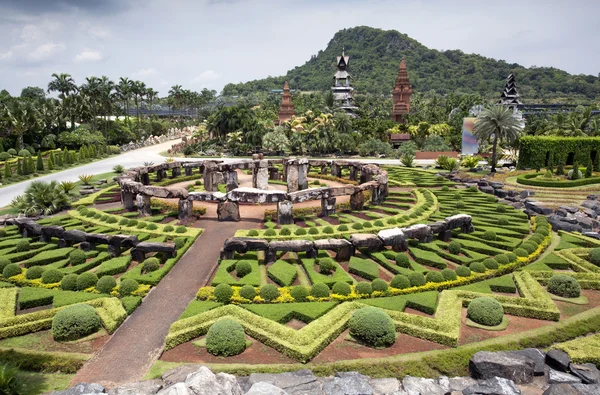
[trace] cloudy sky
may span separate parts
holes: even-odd
[[[574,73],[598,75],[600,71],[600,21],[600,0],[498,2],[455,0],[110,0],[0,0],[0,88],[16,95],[27,85],[46,87],[52,73],[69,72],[79,85],[86,76],[128,77],[141,80],[164,96],[174,83],[195,91],[205,88],[220,90],[225,84],[284,74],[289,69],[302,64],[326,45],[337,30],[360,25],[399,30],[435,50],[458,49],[525,65],[552,66]]]

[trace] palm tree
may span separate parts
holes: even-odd
[[[18,196],[11,201],[11,206],[28,216],[39,215],[49,215],[59,211],[65,208],[69,205],[69,199],[60,185],[57,181],[52,181],[48,183],[41,181],[33,181],[25,190],[24,194]]]
[[[138,120],[138,126],[139,128],[140,120],[140,104],[143,98],[146,93],[146,84],[140,81],[133,81],[132,84],[132,88],[131,90],[133,95],[134,103],[136,107],[136,111]]]
[[[23,148],[23,135],[28,131],[32,131],[38,124],[38,116],[35,108],[30,101],[17,100],[13,100],[2,109],[2,117],[8,126],[11,132],[17,134],[17,144],[20,149]]]
[[[476,119],[473,129],[473,133],[480,141],[484,140],[493,139],[492,159],[491,170],[492,173],[496,171],[497,147],[498,141],[512,143],[518,138],[523,126],[522,122],[516,118],[512,109],[501,105],[494,105],[483,110]]]
[[[54,79],[48,85],[48,92],[57,91],[59,92],[59,99],[63,100],[73,92],[77,92],[78,89],[73,79],[70,74],[62,73],[58,74],[53,72],[52,76]]]
[[[128,122],[129,118],[129,101],[131,97],[132,91],[132,81],[125,77],[121,77],[118,84],[115,87],[115,88],[117,94],[117,98],[123,102],[126,119]]]

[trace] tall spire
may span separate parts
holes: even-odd
[[[410,98],[412,94],[412,87],[408,78],[406,63],[404,59],[402,59],[399,66],[399,71],[397,76],[392,94],[393,96],[393,101],[392,120],[401,123],[405,123],[404,115],[408,114],[410,109]]]
[[[285,81],[283,90],[282,99],[280,107],[280,111],[278,113],[278,119],[275,123],[278,125],[292,118],[295,114],[294,106],[291,99],[291,95],[289,86],[288,81]]]

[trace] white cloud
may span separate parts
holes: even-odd
[[[214,71],[212,70],[206,70],[199,75],[195,77],[191,80],[191,83],[195,84],[199,83],[203,83],[215,81],[221,78],[222,74]]]
[[[98,51],[89,50],[85,50],[76,55],[76,56],[74,60],[77,62],[94,62],[101,61],[103,58],[102,54]]]
[[[39,38],[41,34],[39,30],[36,25],[30,24],[24,26],[21,32],[21,38],[25,41],[33,41]]]
[[[154,68],[144,68],[132,73],[132,78],[143,78],[158,74],[158,71]]]
[[[12,51],[8,50],[10,51],[2,52],[0,52],[0,61],[7,60],[11,58],[12,58]]]
[[[52,57],[59,53],[64,51],[66,47],[64,43],[60,43],[49,42],[44,44],[40,45],[31,51],[27,56],[28,61],[38,62]]]
[[[101,39],[110,36],[110,31],[102,27],[96,25],[92,25],[89,21],[83,21],[79,23],[80,28],[86,32],[89,35],[94,38],[98,38]]]

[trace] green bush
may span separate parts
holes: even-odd
[[[243,327],[233,319],[225,318],[219,320],[212,325],[209,329],[206,336],[206,347],[208,352],[217,356],[233,356],[242,353],[246,347],[246,339]]]
[[[0,274],[3,271],[5,267],[11,263],[8,259],[0,257]]]
[[[328,275],[332,273],[336,270],[336,266],[332,258],[322,258],[318,260],[319,271],[321,274]]]
[[[327,234],[333,234],[334,232],[333,228],[330,226],[325,226],[322,231],[322,233]]]
[[[253,229],[248,232],[248,236],[253,237],[255,237],[259,235],[259,232],[255,229]]]
[[[288,227],[284,227],[280,229],[279,234],[279,235],[283,236],[287,236],[291,235],[291,231]]]
[[[387,291],[388,287],[388,283],[383,280],[384,279],[376,278],[371,283],[373,291],[378,291],[383,292]]]
[[[301,236],[306,235],[307,233],[306,229],[302,228],[297,228],[294,233],[296,234],[294,235]]]
[[[366,221],[362,223],[363,227],[363,228],[368,229],[373,227],[373,226],[370,222]]]
[[[362,281],[356,284],[355,289],[357,294],[362,295],[370,295],[373,291],[373,289],[371,283]]]
[[[162,229],[166,232],[172,232],[174,231],[174,227],[170,225],[167,225]]]
[[[495,241],[497,238],[495,231],[491,230],[486,230],[482,236],[483,239],[486,240],[491,241]]]
[[[57,312],[52,321],[52,334],[55,341],[67,341],[76,340],[96,332],[100,328],[101,324],[100,319],[92,306],[85,304],[75,304]]]
[[[309,296],[309,290],[307,287],[303,286],[294,286],[290,292],[290,295],[298,302],[304,302],[306,301],[308,296]]]
[[[498,268],[498,262],[493,258],[487,258],[483,260],[483,264],[487,269],[494,270]]]
[[[98,278],[96,274],[91,272],[84,272],[79,275],[77,279],[77,289],[80,290],[84,290],[88,288],[93,287],[97,284],[98,280]]]
[[[508,256],[504,254],[499,254],[494,257],[494,258],[499,265],[505,265],[509,263],[510,263]]]
[[[535,243],[528,241],[526,242],[524,242],[520,247],[520,249],[524,249],[528,254],[529,255],[536,251],[538,247]]]
[[[6,152],[14,156],[17,155],[17,151],[13,148],[11,148],[6,151]]]
[[[160,262],[158,258],[150,257],[152,258],[148,258],[143,262],[142,267],[142,273],[149,273],[158,270],[160,267]]]
[[[44,271],[44,268],[40,266],[33,266],[26,270],[26,279],[32,280],[41,278]]]
[[[462,201],[457,201],[455,205],[456,208],[459,209],[464,209],[465,207],[465,203]]]
[[[242,261],[244,260],[237,262],[236,267],[235,265],[236,275],[240,278],[241,278],[251,273],[252,269],[251,264],[247,261]]]
[[[29,251],[30,249],[30,244],[29,240],[19,240],[16,245],[15,250],[17,252],[22,252]]]
[[[383,221],[379,220],[375,220],[373,224],[374,226],[379,227],[383,227],[384,225]]]
[[[270,302],[271,301],[278,298],[279,296],[279,291],[277,287],[275,285],[271,284],[266,284],[261,287],[260,292],[260,296],[265,300]]]
[[[461,244],[457,241],[453,241],[449,243],[448,247],[448,251],[453,254],[456,255],[460,254],[462,248]]]
[[[179,226],[175,229],[175,233],[182,234],[182,233],[186,233],[187,230],[185,226]]]
[[[391,287],[399,289],[409,288],[411,285],[409,280],[408,277],[407,277],[403,275],[399,274],[395,276],[394,276],[391,281],[390,283]]]
[[[395,257],[395,261],[398,266],[405,268],[410,268],[410,261],[408,255],[407,255],[404,253],[397,253]]]
[[[548,236],[549,235],[549,231],[547,227],[537,227],[535,233],[538,234],[542,235],[544,238]]]
[[[332,288],[332,293],[345,296],[350,294],[352,290],[350,285],[348,283],[339,281],[335,283]]]
[[[475,186],[470,186],[470,187],[466,189],[470,192],[477,192],[477,187]]]
[[[529,255],[528,251],[522,248],[518,248],[514,250],[514,254],[518,257],[528,257]]]
[[[141,221],[137,224],[136,228],[139,229],[144,229],[147,225],[147,223],[145,222],[141,222]]]
[[[141,305],[142,299],[141,297],[137,296],[127,296],[122,298],[121,299],[121,303],[123,307],[127,313],[127,315],[131,315],[135,310],[135,309]]]
[[[253,300],[256,295],[256,291],[254,287],[254,286],[247,284],[241,287],[239,292],[241,297],[242,297],[249,300]]]
[[[428,282],[439,283],[444,281],[444,278],[441,272],[431,271],[427,273],[426,277],[426,281]]]
[[[127,224],[129,227],[133,227],[137,226],[138,222],[138,220],[136,219],[130,219]]]
[[[133,279],[127,278],[126,279],[122,279],[119,283],[119,296],[122,297],[128,296],[138,289],[139,285],[137,281]]]
[[[471,274],[471,270],[466,266],[458,266],[456,269],[456,274],[461,277],[469,277]]]
[[[600,248],[595,248],[591,250],[589,254],[589,260],[595,265],[600,266]]]
[[[492,326],[497,326],[502,322],[504,311],[502,305],[497,300],[490,297],[478,297],[470,302],[467,309],[467,315],[469,319],[481,325]]]
[[[225,283],[221,283],[215,287],[214,294],[215,297],[218,302],[226,304],[230,302],[231,298],[233,295],[233,290],[231,286]]]
[[[451,269],[447,268],[441,271],[441,273],[445,281],[453,281],[457,279],[457,275],[455,271]]]
[[[179,250],[184,247],[186,240],[187,239],[183,237],[179,237],[174,239],[175,249],[178,250]]]
[[[267,229],[264,234],[266,236],[274,236],[276,235],[276,231],[273,229]]]
[[[318,229],[314,227],[310,227],[312,228],[309,228],[308,233],[312,235],[315,235],[319,233]]]
[[[548,283],[547,290],[551,293],[562,297],[569,298],[576,298],[580,296],[581,289],[579,284],[577,280],[570,276],[563,274],[557,274],[552,276]]]
[[[511,262],[515,262],[517,259],[517,255],[515,253],[509,252],[511,253],[506,253],[506,255],[509,261],[509,263]]]
[[[506,206],[502,205],[498,205],[496,208],[496,211],[499,213],[505,213],[506,211]]]
[[[117,284],[115,279],[111,276],[107,275],[101,277],[98,281],[96,285],[96,289],[101,293],[108,294],[110,294],[112,290],[116,287]]]
[[[397,220],[393,217],[391,217],[386,220],[387,224],[391,225],[395,225],[397,224]]]
[[[357,223],[352,224],[352,229],[357,230],[361,230],[363,229],[363,225],[361,223],[355,222]]]
[[[29,150],[23,149],[18,152],[18,156],[25,157],[29,157],[31,156],[31,152],[27,151]]]
[[[78,275],[73,273],[67,275],[61,280],[60,287],[63,290],[72,291],[76,291],[77,289],[77,283]]]
[[[425,276],[421,273],[415,272],[413,272],[408,275],[408,278],[412,287],[420,286],[425,285],[427,281],[426,280]]]
[[[509,225],[509,220],[506,218],[500,218],[497,223],[498,223],[498,225],[504,226]]]
[[[345,224],[343,224],[338,226],[337,230],[341,232],[344,232],[349,230],[348,226]]]
[[[380,309],[375,307],[365,307],[354,312],[348,323],[350,334],[358,340],[371,347],[386,347],[392,345],[395,341],[396,335],[394,323],[390,316]]]
[[[329,297],[329,288],[326,284],[322,283],[316,283],[312,286],[310,295],[316,298],[324,298]]]
[[[8,278],[18,275],[22,273],[22,269],[18,264],[14,263],[9,263],[11,264],[6,265],[2,273],[3,277]]]
[[[119,221],[119,225],[124,226],[128,224],[129,220],[127,218],[123,218]]]
[[[12,158],[12,155],[10,153],[6,152],[0,152],[0,161],[5,161]]]
[[[79,249],[76,249],[69,254],[69,265],[74,266],[82,264],[87,261],[86,260],[86,256],[85,252]]]
[[[486,270],[486,268],[484,264],[480,262],[472,262],[469,267],[472,272],[479,273],[484,273]]]
[[[116,218],[112,216],[111,216],[107,218],[106,222],[109,224],[114,224],[118,222],[117,218]],[[155,228],[153,229],[156,229],[156,224],[155,226],[154,224]],[[150,229],[149,225],[148,228],[149,229]]]

